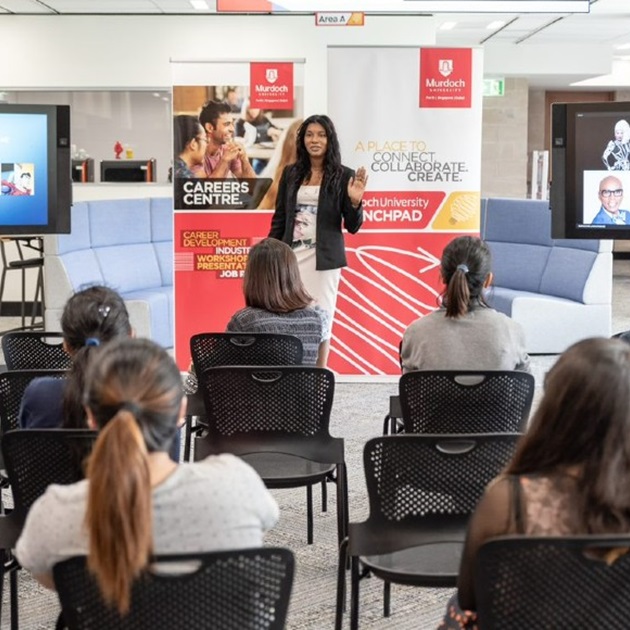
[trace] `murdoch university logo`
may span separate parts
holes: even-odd
[[[438,63],[438,70],[442,76],[447,77],[451,75],[453,71],[453,59],[440,59]]]
[[[278,78],[278,70],[275,68],[267,68],[266,71],[266,78],[269,83],[275,83]]]

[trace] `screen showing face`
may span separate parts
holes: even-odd
[[[574,120],[575,128],[574,175],[575,207],[577,211],[574,224],[578,230],[582,229],[611,231],[605,238],[614,238],[614,233],[621,228],[630,229],[630,131],[630,107],[628,112],[576,112]]]
[[[41,113],[16,113],[0,112],[0,225],[25,225],[34,227],[47,225],[48,221],[49,158],[48,153],[48,115]]]

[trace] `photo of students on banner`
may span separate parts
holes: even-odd
[[[280,164],[283,145],[288,130],[297,119],[296,108],[266,110],[251,106],[248,86],[175,86],[173,90],[174,114],[174,143],[173,174],[175,210],[230,209],[258,209],[272,184],[275,174],[273,166]]]

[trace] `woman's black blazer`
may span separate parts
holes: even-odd
[[[353,208],[347,192],[348,183],[355,171],[343,165],[343,174],[337,190],[330,192],[321,187],[319,196],[316,223],[316,270],[336,269],[347,265],[342,226],[350,233],[356,233],[362,225],[363,219],[362,203],[358,208]],[[275,212],[273,216],[269,236],[285,242],[291,246],[293,239],[294,222],[298,189],[301,183],[295,179],[293,166],[289,166],[284,169],[279,185]]]

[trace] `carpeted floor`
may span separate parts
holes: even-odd
[[[278,525],[266,538],[267,544],[290,547],[296,555],[297,571],[287,626],[289,630],[309,630],[332,629],[334,619],[337,555],[334,488],[329,493],[329,513],[316,512],[314,545],[306,545],[306,526],[305,493],[303,489],[272,491],[281,508],[281,519]],[[330,433],[344,438],[349,481],[350,521],[362,520],[368,514],[361,460],[363,445],[367,439],[381,433],[383,417],[388,407],[388,397],[396,392],[396,383],[357,383],[337,382]],[[452,591],[448,589],[425,589],[392,586],[392,616],[386,620],[382,615],[382,582],[376,578],[362,582],[360,628],[368,630],[428,630],[435,627],[441,618],[446,603]],[[39,587],[25,572],[21,570],[19,587],[21,628],[27,630],[54,628],[58,608],[55,595]],[[616,261],[613,303],[613,332],[630,329],[630,261]],[[537,384],[534,408],[540,398],[542,379],[555,360],[555,356],[532,356],[532,366]],[[8,628],[8,584],[4,592],[1,628]],[[0,328],[5,329],[15,324],[0,320]],[[320,494],[316,491],[316,505]]]

